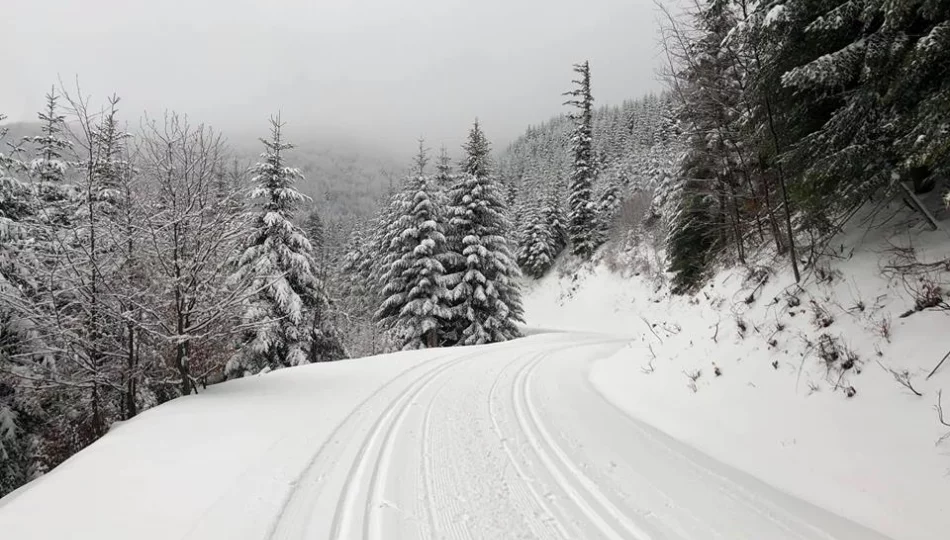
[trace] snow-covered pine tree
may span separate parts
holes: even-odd
[[[12,356],[26,351],[28,336],[15,312],[7,308],[7,297],[21,297],[30,279],[29,266],[24,264],[23,249],[26,237],[22,221],[31,214],[32,194],[28,186],[15,177],[12,169],[17,163],[0,151],[0,497],[29,481],[29,438],[23,427],[25,420],[22,413],[22,391],[18,391],[15,377],[8,374],[13,369]],[[4,142],[6,130],[0,126],[0,145]],[[0,113],[0,122],[4,122],[5,116]]]
[[[661,168],[668,170],[673,165],[669,162],[678,155],[679,134],[673,121],[671,96],[663,95],[627,101],[617,106],[602,107],[592,111],[592,138],[597,150],[611,164],[610,169],[622,169],[624,176],[623,191],[655,188]],[[566,204],[568,196],[568,189],[559,182],[561,178],[571,179],[573,168],[571,132],[574,127],[573,120],[563,114],[537,126],[531,126],[498,156],[498,174],[508,182],[512,181],[517,192],[516,203],[511,208],[537,195],[539,189],[546,190],[546,186],[557,184]]]
[[[520,266],[521,249],[527,236],[527,229],[530,224],[530,211],[533,201],[520,198],[515,200],[512,204],[508,206],[509,219],[512,229],[512,233],[509,240]]]
[[[573,159],[569,199],[570,207],[570,223],[569,230],[573,253],[584,259],[590,259],[596,247],[594,236],[595,232],[595,216],[592,200],[592,187],[594,179],[594,163],[592,131],[593,121],[592,115],[593,99],[591,94],[589,61],[574,65],[574,71],[581,77],[573,81],[577,88],[564,94],[572,98],[565,103],[578,109],[569,116],[575,124],[571,140]]]
[[[615,166],[602,175],[602,180],[596,204],[595,225],[595,233],[593,237],[596,246],[600,246],[607,241],[609,231],[618,209],[622,203],[622,193],[620,172]]]
[[[516,203],[518,196],[519,188],[519,182],[513,178],[509,178],[501,182],[504,191],[506,195],[506,205],[510,208]]]
[[[447,192],[453,184],[455,179],[453,169],[450,158],[444,145],[440,150],[440,152],[436,166],[436,174],[433,180],[435,184],[435,188],[441,193]]]
[[[552,259],[556,259],[568,245],[569,237],[567,230],[567,221],[565,216],[558,182],[553,187],[548,188],[541,214],[541,218],[547,224],[550,235]]]
[[[18,161],[0,151],[0,240],[2,240],[4,234],[12,234],[14,227],[33,213],[35,205],[29,185],[18,178],[15,169],[22,169]],[[0,127],[0,144],[3,144],[7,132],[5,128]],[[4,242],[0,242],[0,250],[11,245]],[[5,120],[6,116],[0,113],[0,123]]]
[[[115,368],[121,381],[122,419],[129,419],[136,415],[140,407],[139,387],[145,372],[140,363],[142,329],[141,324],[147,279],[145,267],[141,258],[141,224],[144,219],[139,191],[136,180],[137,172],[129,157],[128,144],[132,134],[124,132],[118,124],[118,96],[113,95],[108,102],[108,108],[93,132],[93,142],[99,153],[93,168],[96,176],[95,198],[98,202],[103,218],[103,227],[108,233],[110,249],[116,255],[111,270],[114,275],[108,280],[115,297],[107,299],[113,312],[108,323],[114,342],[110,345],[117,365],[119,358],[124,359],[124,366]]]
[[[886,77],[877,78],[873,73],[867,78],[871,81],[887,80],[888,84],[883,93],[891,107],[889,116],[895,123],[895,149],[901,180],[910,183],[915,191],[922,192],[928,191],[950,176],[950,146],[947,141],[950,116],[950,4],[947,0],[916,0],[900,3],[892,3],[885,15],[884,33],[889,37],[888,48],[882,47],[878,51],[889,53],[882,63],[891,68]],[[902,39],[902,32],[910,37],[906,43]]]
[[[551,228],[544,215],[545,208],[539,208],[539,206],[545,205],[548,201],[542,201],[527,207],[523,213],[526,229],[521,238],[518,253],[518,263],[524,274],[539,280],[548,270],[554,262],[554,240],[551,233]]]
[[[668,271],[674,274],[671,285],[673,294],[685,294],[693,291],[701,283],[709,268],[709,259],[716,239],[707,225],[711,217],[711,205],[707,199],[700,195],[686,192],[677,197],[677,206],[671,219],[672,224],[667,238],[668,260]]]
[[[40,209],[29,233],[37,239],[30,249],[38,255],[28,262],[36,286],[22,297],[3,296],[3,303],[22,321],[29,321],[30,345],[19,358],[17,369],[22,377],[17,391],[25,393],[38,411],[39,432],[30,435],[37,442],[31,452],[31,475],[43,473],[103,434],[113,421],[122,417],[119,389],[123,382],[122,365],[117,361],[119,349],[116,338],[120,327],[121,310],[116,303],[117,244],[109,212],[114,207],[111,202],[100,200],[101,187],[107,184],[104,169],[115,155],[106,150],[107,145],[121,146],[121,139],[105,125],[115,122],[115,106],[110,107],[101,116],[89,114],[85,101],[72,100],[67,96],[76,118],[77,130],[73,135],[79,153],[70,156],[75,164],[76,189],[65,199],[52,197],[40,202],[55,207],[61,219],[49,219],[52,214]],[[38,164],[34,171],[56,174],[65,168]],[[50,185],[60,182],[46,178]]]
[[[62,206],[70,196],[69,186],[66,185],[66,176],[69,165],[63,154],[70,150],[72,145],[65,137],[65,116],[61,114],[58,102],[60,97],[54,87],[46,95],[46,108],[37,114],[42,135],[24,138],[24,142],[32,144],[34,157],[28,164],[30,175],[35,180],[38,197],[42,204],[40,218],[50,223],[54,223],[68,218]]]
[[[744,68],[749,62],[742,63],[728,37],[737,23],[736,6],[728,1],[714,0],[695,4],[685,24],[674,19],[663,29],[665,50],[672,63],[671,79],[674,84],[678,115],[686,133],[686,151],[679,157],[677,168],[678,178],[659,185],[654,214],[665,217],[672,233],[668,237],[667,256],[674,271],[686,270],[675,279],[701,279],[705,274],[699,266],[707,264],[717,253],[700,252],[735,245],[738,260],[744,260],[746,237],[744,230],[749,222],[760,224],[763,220],[745,218],[741,201],[756,199],[757,191],[752,186],[754,179],[750,167],[754,157],[742,139],[739,121],[748,108],[743,101],[742,88],[747,85]],[[659,175],[659,156],[652,154],[641,164],[653,184]],[[653,137],[643,142],[656,146],[665,115],[654,113]],[[666,108],[660,99],[648,101],[649,108],[659,110]],[[676,290],[687,290],[697,283],[677,283]],[[749,208],[761,206],[753,202]],[[704,241],[695,241],[701,235]]]
[[[398,232],[387,248],[396,256],[381,276],[383,301],[376,315],[381,324],[395,335],[405,349],[430,348],[440,346],[445,340],[446,323],[451,315],[449,297],[444,275],[448,254],[443,228],[442,209],[438,207],[437,187],[424,170],[428,159],[422,140],[416,158],[414,172],[405,184],[401,200],[408,202],[399,206],[403,213],[396,216],[392,229]]]
[[[402,255],[400,251],[392,247],[397,244],[402,231],[399,227],[399,221],[401,217],[409,213],[411,201],[407,196],[405,190],[395,191],[389,198],[387,205],[381,210],[373,227],[369,249],[362,249],[360,255],[359,272],[367,277],[375,286],[374,296],[377,301],[374,310],[374,318],[378,320],[393,315],[388,313],[379,313],[378,309],[388,297],[383,291],[388,287],[404,288],[401,282],[403,278],[400,274],[390,274],[389,270]]]
[[[121,331],[119,310],[113,293],[118,276],[119,254],[113,219],[116,211],[115,179],[125,138],[117,128],[117,98],[112,99],[101,114],[90,113],[87,100],[65,95],[78,127],[73,137],[76,156],[75,195],[66,200],[60,218],[47,228],[56,238],[44,246],[49,275],[45,280],[53,285],[43,294],[42,315],[46,318],[44,331],[50,341],[68,353],[55,354],[55,371],[46,375],[64,382],[59,392],[64,397],[72,393],[78,413],[66,427],[78,435],[78,449],[104,434],[113,420],[122,417],[119,392],[124,376],[122,364],[117,361],[120,346],[117,338]],[[59,202],[48,198],[47,205]],[[49,266],[57,257],[61,260]]]
[[[107,110],[92,132],[93,143],[97,150],[93,172],[96,177],[95,192],[93,196],[95,200],[103,205],[102,210],[107,213],[109,217],[113,218],[120,199],[120,185],[132,166],[126,159],[125,147],[131,135],[121,130],[118,124],[118,106],[120,99],[116,96],[112,96],[109,100]]]
[[[521,297],[517,282],[520,272],[510,250],[507,237],[511,229],[506,214],[504,195],[490,169],[489,144],[476,119],[464,148],[466,152],[459,177],[448,195],[448,220],[447,235],[450,251],[455,253],[447,274],[447,283],[451,289],[452,311],[452,324],[456,331],[455,341],[462,345],[474,345],[508,340],[520,335],[515,323],[522,321]]]
[[[776,113],[782,131],[789,139],[784,161],[794,165],[801,184],[793,191],[809,223],[823,224],[828,232],[833,231],[833,216],[846,213],[882,188],[901,193],[901,184],[917,193],[929,192],[943,179],[950,162],[950,151],[945,143],[950,70],[946,60],[950,44],[950,6],[947,1],[909,0],[898,2],[860,2],[841,0],[813,4],[803,2],[775,0],[761,4],[752,17],[753,38],[758,36],[769,59],[766,79],[782,87],[780,111],[795,111],[795,115]],[[804,123],[805,128],[784,129]]]
[[[325,321],[326,298],[320,282],[316,276],[311,244],[304,234],[291,220],[299,205],[308,199],[293,186],[302,176],[301,172],[287,165],[285,152],[294,147],[283,139],[282,130],[284,125],[278,116],[271,119],[271,137],[260,141],[266,146],[261,160],[253,168],[255,186],[248,196],[256,202],[256,216],[232,280],[238,283],[247,282],[250,293],[243,318],[245,328],[237,354],[229,361],[226,371],[232,377],[307,363],[321,352],[314,350],[314,331],[332,331]]]
[[[361,328],[354,329],[348,324],[348,329],[355,330],[359,341],[355,345],[357,351],[372,354],[399,347],[402,343],[396,343],[390,333],[384,331],[377,322],[375,315],[383,301],[382,289],[387,284],[382,281],[382,273],[390,268],[396,257],[396,253],[388,247],[396,236],[394,224],[398,215],[405,213],[403,190],[390,195],[375,218],[359,227],[351,235],[349,241],[349,249],[344,257],[343,271],[344,277],[341,281],[342,295],[347,298],[345,308],[349,310],[351,316],[361,322]]]
[[[324,246],[325,240],[325,231],[322,219],[318,210],[312,209],[307,215],[303,225],[303,229],[314,250],[319,250]]]
[[[326,233],[326,229],[318,209],[312,208],[306,215],[306,217],[303,221],[302,228],[311,244],[314,259],[318,278],[323,282],[325,288],[328,286],[327,282],[330,272],[331,260],[327,244]]]

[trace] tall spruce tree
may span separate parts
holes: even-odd
[[[596,247],[595,232],[595,214],[592,199],[592,187],[595,176],[593,146],[593,98],[591,94],[591,86],[589,61],[579,64],[574,64],[574,70],[580,77],[572,81],[576,85],[575,89],[564,94],[571,97],[565,104],[577,108],[569,115],[575,124],[571,140],[573,159],[569,199],[569,230],[573,253],[581,258],[590,259]]]
[[[384,286],[382,290],[383,302],[376,314],[378,320],[395,335],[404,349],[433,348],[445,342],[446,324],[451,315],[448,289],[445,284],[445,264],[449,256],[443,231],[442,209],[438,205],[438,188],[424,170],[429,158],[421,140],[414,170],[406,183],[400,200],[408,203],[399,205],[392,228],[397,234],[391,239],[388,250],[396,255],[389,267],[384,269],[382,279]]]
[[[464,148],[466,154],[459,177],[448,195],[448,234],[449,248],[454,254],[446,277],[452,301],[452,324],[455,330],[455,340],[458,344],[471,345],[504,341],[520,335],[515,323],[523,320],[520,293],[517,282],[520,272],[510,250],[507,237],[511,228],[507,218],[504,195],[491,171],[488,142],[476,119]]]
[[[55,224],[68,218],[68,211],[64,207],[70,197],[70,187],[65,183],[69,164],[64,154],[71,150],[72,144],[66,137],[65,115],[61,113],[59,102],[60,96],[54,87],[46,95],[46,108],[37,114],[42,135],[24,138],[24,142],[32,143],[34,157],[28,165],[30,175],[34,180],[36,189],[41,206],[39,217],[46,222]]]
[[[314,332],[330,332],[329,341],[334,340],[326,318],[326,297],[316,272],[311,243],[291,220],[301,203],[308,199],[293,186],[302,176],[300,171],[287,165],[285,152],[294,147],[282,138],[283,125],[278,116],[271,119],[271,137],[260,141],[266,146],[261,161],[253,167],[255,187],[248,196],[256,202],[257,215],[232,280],[239,282],[249,281],[252,294],[247,300],[243,321],[246,328],[237,354],[228,364],[228,375],[233,376],[308,363],[320,355],[314,340]]]

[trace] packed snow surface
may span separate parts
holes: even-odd
[[[221,385],[156,408],[122,425],[51,473],[0,501],[0,536],[4,539],[256,539],[536,538],[569,539],[873,539],[886,537],[780,490],[708,456],[631,416],[607,400],[589,378],[592,366],[629,348],[631,338],[584,333],[547,333],[496,345],[414,352],[288,369]]]

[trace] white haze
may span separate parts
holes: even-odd
[[[84,92],[100,100],[113,91],[123,97],[123,114],[132,121],[144,111],[154,114],[170,108],[233,133],[265,131],[267,117],[279,108],[293,135],[326,140],[347,140],[409,154],[422,134],[434,148],[443,143],[456,149],[476,115],[498,148],[525,129],[563,111],[561,93],[570,88],[572,62],[590,59],[597,103],[614,103],[662,88],[654,73],[661,60],[657,44],[656,11],[652,0],[408,0],[397,2],[386,0],[50,0],[11,2],[5,6],[0,39],[6,74],[0,87],[0,110],[15,120],[32,120],[51,84],[61,79],[71,87],[78,76]]]

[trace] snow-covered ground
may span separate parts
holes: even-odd
[[[938,389],[947,388],[944,405],[950,408],[950,361],[928,381],[926,376],[950,348],[947,311],[922,311],[901,319],[900,315],[915,306],[912,291],[922,289],[919,277],[910,278],[909,288],[902,279],[882,277],[882,271],[900,251],[893,246],[913,246],[917,258],[933,261],[949,257],[950,241],[943,231],[888,237],[884,228],[871,233],[859,229],[836,242],[840,257],[831,263],[824,281],[812,274],[802,290],[794,289],[790,270],[776,265],[766,284],[757,289],[762,273],[749,281],[747,269],[724,271],[694,297],[675,297],[642,277],[620,277],[601,265],[578,272],[577,278],[552,275],[533,285],[525,305],[530,323],[539,327],[602,332],[633,337],[631,344],[595,365],[590,377],[599,391],[631,416],[720,461],[748,473],[781,490],[892,537],[902,539],[936,539],[950,536],[950,441],[936,444],[949,430],[939,424],[934,409]],[[838,341],[841,358],[831,366],[819,358],[823,333]],[[918,396],[897,382],[890,370],[906,373]],[[854,357],[853,368],[841,370],[848,349]],[[946,274],[931,274],[923,279],[946,280]],[[790,307],[790,292],[801,304]],[[889,323],[889,336],[881,328]]]
[[[160,406],[121,426],[53,472],[0,502],[0,531],[3,539],[240,539],[551,538],[570,539],[875,539],[883,536],[783,492],[708,456],[625,414],[602,397],[588,379],[592,364],[626,349],[630,340],[578,333],[551,333],[491,346],[417,352],[296,368],[217,386],[201,394]]]

